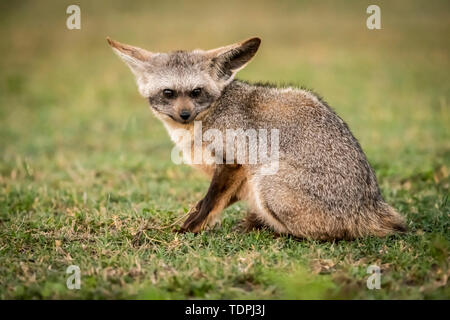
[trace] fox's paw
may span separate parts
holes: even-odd
[[[201,212],[202,200],[198,202],[196,206],[192,208],[189,212],[189,216],[188,217],[182,226],[179,231],[181,233],[188,232],[197,233],[201,231],[205,226],[207,221],[207,219],[201,215]]]
[[[199,218],[199,216],[189,216],[188,218],[178,232],[183,233],[188,232],[197,233],[201,231],[206,223],[207,222],[203,219]]]

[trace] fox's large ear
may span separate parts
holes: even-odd
[[[206,52],[207,56],[211,58],[213,70],[218,78],[227,82],[231,81],[236,73],[240,70],[245,67],[247,63],[251,60],[256,53],[261,42],[261,38],[255,37],[232,45],[211,50]]]
[[[131,70],[136,76],[140,76],[145,71],[149,64],[150,60],[154,54],[146,50],[136,47],[120,43],[111,39],[107,36],[107,41],[112,48],[115,53],[128,65]]]

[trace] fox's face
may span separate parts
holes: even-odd
[[[200,114],[206,110],[217,100],[225,86],[232,81],[236,73],[244,67],[256,53],[260,43],[260,38],[254,38],[228,46],[207,51],[195,50],[190,52],[182,51],[176,51],[168,53],[153,53],[143,49],[119,43],[108,38],[109,43],[113,49],[125,62],[135,75],[140,94],[148,99],[151,108],[161,116],[183,124],[190,123]]]

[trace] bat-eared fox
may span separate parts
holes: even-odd
[[[246,201],[250,208],[244,221],[247,231],[256,228],[267,227],[279,234],[288,234],[296,237],[322,240],[351,239],[370,235],[381,237],[394,233],[407,231],[403,217],[383,200],[374,172],[360,146],[344,121],[322,100],[311,91],[290,87],[280,88],[270,85],[252,84],[234,79],[237,72],[247,65],[257,52],[261,42],[260,38],[251,38],[245,41],[211,50],[175,51],[168,53],[156,53],[114,41],[108,38],[108,42],[115,52],[128,66],[135,76],[140,94],[148,99],[152,112],[162,121],[170,136],[180,150],[189,154],[199,148],[214,161],[190,162],[211,177],[211,183],[205,196],[191,210],[186,220],[179,231],[196,233],[216,223],[225,208],[240,200]],[[264,172],[274,159],[252,163],[243,161],[237,162],[235,149],[243,147],[234,142],[230,143],[226,130],[241,130],[240,132],[257,132],[265,129],[279,132],[278,139],[267,139],[266,149],[279,150],[276,162],[276,171],[270,173]],[[205,142],[196,145],[192,138],[199,132],[214,132],[223,139],[219,145],[227,147],[226,151],[218,152]],[[189,139],[182,139],[176,133],[181,131],[189,133]],[[240,141],[248,146],[246,137]],[[257,152],[250,147],[246,159],[251,152]]]

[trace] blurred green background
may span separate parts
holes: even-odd
[[[175,298],[303,298],[314,297],[373,298],[447,297],[449,221],[448,193],[450,162],[450,93],[449,66],[450,3],[446,1],[376,1],[381,9],[381,30],[368,30],[366,8],[373,2],[355,1],[1,1],[0,9],[0,298],[110,298],[114,297]],[[246,207],[240,203],[227,211],[222,229],[197,237],[181,236],[146,225],[150,220],[157,227],[175,222],[206,190],[209,182],[188,167],[174,165],[170,160],[171,143],[162,125],[152,115],[145,100],[138,93],[132,75],[106,44],[105,36],[154,51],[219,47],[253,36],[262,37],[262,44],[256,57],[237,77],[246,80],[293,84],[313,89],[321,95],[349,125],[375,169],[385,198],[408,217],[411,233],[403,238],[334,244],[300,243],[288,238],[272,239],[269,231],[244,235],[234,229]],[[317,260],[320,266],[331,264],[333,272],[324,281],[331,285],[315,286],[279,278],[268,273],[301,269],[299,278],[315,269]],[[361,259],[397,266],[387,273],[388,289],[375,293],[364,288],[365,266]],[[80,265],[85,281],[80,292],[66,290],[64,269],[70,264]],[[66,9],[71,3],[81,6],[81,30],[68,30]],[[243,263],[245,271],[232,269]]]

